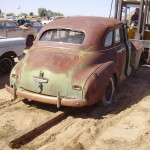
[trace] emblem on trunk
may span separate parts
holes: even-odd
[[[43,89],[43,83],[48,83],[49,80],[46,78],[44,78],[44,72],[40,71],[39,76],[33,76],[34,79],[36,83],[36,92],[41,93]]]

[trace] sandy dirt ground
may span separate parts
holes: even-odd
[[[102,104],[97,104],[86,109],[80,108],[79,111],[73,113],[68,116],[63,120],[54,126],[42,132],[40,135],[36,136],[27,143],[23,145],[18,149],[23,150],[117,150],[150,150],[150,82],[150,66],[144,65],[138,69],[136,73],[130,76],[118,89],[117,94],[115,98],[115,102],[112,106],[107,108],[101,105]],[[9,75],[1,76],[0,85],[0,150],[12,150],[8,145],[8,141],[9,137],[28,127],[33,126],[41,120],[54,113],[58,111],[54,106],[33,102],[29,102],[25,100],[22,101],[19,99],[12,101],[12,97],[4,88],[5,83],[9,83]]]

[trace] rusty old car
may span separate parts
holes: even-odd
[[[115,19],[99,17],[67,17],[62,19],[56,20],[44,26],[37,37],[33,46],[29,51],[25,58],[18,63],[11,72],[10,79],[10,86],[6,85],[6,90],[14,95],[14,98],[19,97],[35,101],[57,105],[57,107],[63,106],[80,107],[90,105],[102,101],[104,105],[108,106],[108,105],[112,104],[117,86],[128,76],[130,75],[132,70],[138,67],[139,62],[143,47],[139,42],[130,42],[126,35],[126,29],[123,24],[123,23]]]

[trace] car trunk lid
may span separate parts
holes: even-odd
[[[21,76],[21,86],[22,88],[30,91],[47,95],[56,96],[58,91],[59,91],[60,95],[63,96],[67,96],[67,94],[68,84],[71,79],[73,70],[75,67],[78,60],[78,55],[72,52],[64,51],[66,50],[61,51],[60,49],[48,48],[44,48],[46,49],[35,49],[30,51],[28,55],[27,55],[22,69]]]

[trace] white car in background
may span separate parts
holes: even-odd
[[[17,57],[20,61],[21,57],[22,59],[24,55],[24,48],[26,47],[25,43],[26,45],[26,39],[21,37],[19,38],[9,38],[1,37],[0,35],[0,73],[9,73],[13,67],[15,63],[14,58],[16,58]]]
[[[48,23],[58,19],[65,18],[62,16],[54,16],[52,17],[48,20],[44,20],[40,23],[42,23],[42,25],[48,24]]]
[[[40,22],[43,24],[41,25],[45,25],[54,20],[44,20]]]

